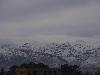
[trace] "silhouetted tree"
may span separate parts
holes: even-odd
[[[100,75],[100,71],[97,71],[95,75]]]
[[[4,75],[5,71],[4,73],[4,68],[1,68],[1,70],[0,75]]]
[[[19,66],[14,65],[9,68],[9,72],[7,72],[11,75],[15,75],[16,68]]]
[[[79,66],[75,65],[73,66],[66,64],[65,64],[61,66],[61,74],[64,75],[80,75],[81,73],[80,69],[79,71]]]
[[[92,73],[91,73],[87,71],[87,72],[84,73],[84,75],[92,75]]]

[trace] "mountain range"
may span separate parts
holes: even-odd
[[[56,43],[55,42],[51,43],[41,43],[37,42],[31,43],[14,43],[12,42],[8,43],[4,42],[6,43],[0,43],[0,67],[4,67],[9,68],[9,66],[15,65],[19,65],[23,63],[35,62],[36,63],[43,63],[50,66],[51,67],[59,67],[64,64],[67,63],[72,65],[76,64],[74,65],[80,65],[81,69],[87,70],[87,69],[91,70],[100,68],[100,45],[96,46],[92,44],[87,41],[80,40],[78,41],[72,42]]]

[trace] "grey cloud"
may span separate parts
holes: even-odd
[[[42,13],[51,12],[60,8],[63,8],[67,6],[68,7],[72,6],[77,5],[83,4],[87,2],[87,0],[27,0],[29,1],[25,0],[8,0],[10,1],[5,0],[0,3],[2,3],[0,7],[0,12],[1,10],[0,15],[0,19],[1,23],[3,21],[10,21],[8,20],[12,21],[11,20],[13,21],[14,19],[17,20],[21,18],[21,17],[26,18],[28,16],[32,16],[33,15],[34,16]]]
[[[9,38],[26,37],[33,37],[37,35],[48,36],[58,36],[56,35],[65,36],[69,35],[73,36],[76,36],[89,37],[97,35],[98,37],[100,34],[100,21],[99,23],[100,17],[100,5],[99,0],[8,0],[2,0],[1,3],[2,3],[0,6],[0,36]],[[91,4],[94,3],[93,5]]]

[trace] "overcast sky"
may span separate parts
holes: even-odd
[[[62,39],[66,37],[85,37],[90,38],[95,37],[100,38],[100,0],[0,0],[0,38],[21,39],[37,39],[37,38],[42,40],[45,39]]]

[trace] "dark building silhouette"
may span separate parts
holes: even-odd
[[[38,69],[26,68],[17,68],[16,70],[16,74],[14,75],[61,75],[61,74],[60,70],[56,69],[48,69],[40,68],[42,69],[36,68]]]
[[[60,69],[54,68],[50,68],[47,66],[41,63],[40,64],[36,64],[32,63],[34,64],[27,64],[29,65],[25,64],[24,64],[17,68],[16,69],[15,75],[61,75],[61,73]]]

